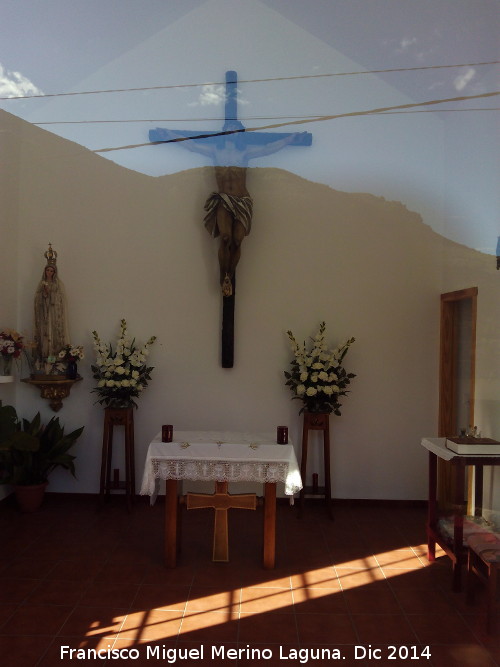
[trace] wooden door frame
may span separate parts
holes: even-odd
[[[457,309],[460,301],[471,298],[471,345],[469,362],[470,378],[470,386],[469,423],[463,426],[474,425],[475,364],[476,354],[476,335],[477,303],[478,287],[473,287],[441,295],[440,344],[439,399],[439,417],[438,436],[443,437],[456,435],[456,356],[458,344]]]
[[[477,301],[478,288],[473,287],[467,289],[441,294],[440,339],[439,398],[439,416],[438,433],[439,437],[449,437],[457,435],[456,386],[456,372],[459,330],[457,317],[460,302],[466,299],[471,299],[471,337],[469,355],[469,371],[470,371],[468,424],[464,424],[465,428],[474,424],[475,380]],[[445,511],[454,510],[452,502],[454,491],[448,463],[439,460],[439,504]],[[468,506],[471,507],[472,491],[471,476],[468,476]]]

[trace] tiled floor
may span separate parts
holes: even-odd
[[[451,593],[451,566],[444,556],[432,565],[425,559],[425,508],[374,508],[342,505],[335,508],[335,521],[327,519],[322,503],[309,502],[300,520],[295,509],[283,503],[278,506],[276,570],[264,571],[260,562],[262,507],[256,511],[232,510],[230,514],[230,563],[211,563],[212,510],[183,511],[182,555],[175,571],[163,568],[163,503],[150,507],[141,497],[130,515],[121,495],[98,511],[96,497],[47,496],[41,511],[25,516],[5,501],[0,507],[0,665],[4,667],[41,667],[77,664],[143,665],[164,664],[189,665],[282,665],[414,665],[487,667],[500,664],[500,638],[485,634],[484,596],[480,593],[473,607],[465,604],[464,593]],[[106,660],[94,659],[91,649],[120,650]]]

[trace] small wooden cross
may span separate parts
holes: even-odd
[[[229,560],[228,539],[228,508],[256,510],[256,494],[228,494],[228,482],[215,482],[215,494],[208,494],[188,493],[186,501],[187,509],[213,508],[215,512],[213,543],[213,553],[212,560],[219,562],[226,562]]]

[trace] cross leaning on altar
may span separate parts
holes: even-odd
[[[187,493],[186,498],[186,505],[188,510],[192,509],[213,508],[215,512],[213,542],[213,551],[212,560],[215,562],[229,562],[228,533],[228,509],[244,509],[255,510],[257,503],[256,494],[228,494],[228,482],[215,482],[215,494]]]

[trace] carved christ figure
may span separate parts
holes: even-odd
[[[210,143],[188,138],[180,132],[166,129],[159,130],[162,139],[177,141],[183,148],[210,157],[214,163],[216,180],[218,191],[211,194],[205,204],[206,215],[204,219],[205,227],[213,237],[221,236],[218,254],[220,269],[220,282],[223,296],[231,296],[233,290],[232,285],[233,276],[241,254],[241,243],[251,230],[253,207],[253,201],[246,187],[246,173],[249,161],[254,158],[271,154],[291,143],[300,133],[293,133],[264,145],[248,145],[242,124],[235,120],[225,122],[223,131],[229,133]]]

